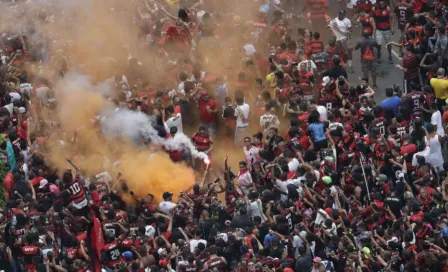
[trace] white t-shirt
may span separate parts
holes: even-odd
[[[165,128],[168,134],[169,132],[170,134],[170,128],[173,127],[177,127],[178,132],[183,132],[182,121],[181,115],[179,112],[176,116],[168,118],[165,122]]]
[[[277,116],[273,114],[265,114],[261,116],[260,117],[260,125],[264,130],[273,126],[277,126],[277,128],[280,124],[280,122]]]
[[[352,27],[351,22],[348,18],[344,18],[343,20],[338,20],[340,19],[336,18],[332,20],[331,19],[329,26],[335,31],[333,31],[338,41],[342,40],[346,40],[349,33],[349,29]],[[336,24],[339,30],[339,31],[335,29],[334,25],[335,27]]]
[[[252,185],[253,183],[251,175],[249,171],[247,171],[243,173],[239,173],[238,178],[238,184],[246,187]]]
[[[218,240],[220,238],[224,240],[226,242],[228,241],[228,237],[227,233],[223,232],[222,233],[218,233],[217,236]]]
[[[300,165],[299,161],[295,158],[293,158],[288,164],[289,171],[297,171],[297,170]]]
[[[184,93],[184,89],[185,81],[181,81],[178,85],[177,91],[180,92],[182,92],[183,91]]]
[[[302,193],[302,189],[300,186],[302,178],[298,178],[296,179],[289,179],[285,181],[277,180],[276,179],[276,184],[277,188],[287,194],[288,193],[288,189],[287,186],[291,184],[292,184],[298,187],[298,192],[300,195],[304,193]],[[288,196],[283,194],[281,196],[281,200],[285,202],[288,198]]]
[[[234,116],[236,116],[237,117],[236,124],[237,127],[247,127],[249,124],[249,117],[250,107],[248,104],[244,103],[243,104],[242,106],[238,105],[235,110]]]
[[[194,253],[194,251],[197,247],[199,243],[203,243],[206,247],[207,243],[207,241],[202,239],[197,240],[195,239],[191,239],[190,242],[190,249],[191,253]]]
[[[320,119],[323,121],[327,121],[328,117],[327,119],[327,108],[323,106],[318,106],[317,108],[317,112],[318,111],[320,115]]]
[[[176,206],[176,204],[170,201],[163,201],[159,203],[159,210],[168,215],[171,215],[170,211],[172,208]]]
[[[152,225],[149,225],[145,226],[145,236],[147,236],[151,238],[155,238],[154,237],[156,231],[155,229]]]
[[[259,151],[258,147],[252,146],[248,150],[245,146],[243,149],[245,156],[246,161],[249,167],[251,165],[252,161],[255,162],[257,161],[257,155]]]
[[[436,131],[439,136],[443,137],[445,134],[443,127],[441,116],[441,114],[439,110],[438,110],[434,112],[431,117],[431,124],[436,125],[437,125],[437,131]]]
[[[311,60],[305,60],[301,62],[300,62],[297,67],[298,67],[299,71],[301,66],[304,63],[306,66],[306,70],[309,72],[314,73],[314,70],[318,68],[317,67],[313,61]]]
[[[13,114],[13,110],[14,106],[13,103],[9,103],[11,104],[8,104],[4,106],[8,111],[10,114],[11,117]]]
[[[262,207],[260,198],[255,201],[250,201],[248,204],[247,210],[248,210],[250,216],[253,218],[258,215],[261,219],[262,223],[264,223],[264,219],[262,215]]]
[[[244,51],[247,57],[248,56],[252,56],[256,51],[255,47],[251,44],[247,44],[243,46]]]

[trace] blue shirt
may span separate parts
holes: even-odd
[[[217,99],[218,104],[223,105],[225,104],[225,99],[228,94],[228,91],[227,84],[222,84],[220,85],[216,85],[215,91],[216,97],[216,101]]]
[[[276,236],[277,238],[276,234],[270,233],[269,233],[265,235],[263,243],[265,248],[268,248],[270,245],[271,240],[275,238]]]
[[[387,98],[382,101],[381,106],[384,110],[387,108],[391,108],[395,116],[397,115],[399,106],[401,102],[401,99],[398,97],[394,95],[394,96]]]
[[[323,141],[321,140],[326,140],[324,123],[313,123],[308,126],[308,130],[312,132],[314,136],[314,142]]]

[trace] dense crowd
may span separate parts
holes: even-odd
[[[57,83],[71,73],[82,70],[67,48],[45,39],[45,33],[31,28],[20,33],[4,28],[0,41],[0,171],[4,170],[3,186],[5,201],[0,218],[0,271],[179,271],[265,271],[285,272],[362,271],[448,271],[448,162],[445,155],[448,114],[448,80],[445,72],[448,67],[448,1],[405,0],[392,2],[367,0],[349,1],[305,0],[241,1],[173,1],[145,0],[129,2],[132,15],[129,19],[137,34],[141,49],[152,54],[156,77],[147,75],[138,56],[129,56],[127,65],[115,63],[116,69],[105,83],[113,90],[103,95],[119,109],[141,113],[151,117],[158,139],[173,139],[193,131],[190,145],[160,148],[174,163],[186,165],[204,179],[181,191],[142,195],[126,185],[127,177],[108,169],[90,176],[71,158],[67,159],[68,170],[52,164],[50,144],[61,137],[60,146],[76,143],[78,136],[64,135],[56,111],[67,102],[59,101]],[[40,25],[50,25],[62,17],[76,16],[66,9],[75,8],[67,4],[63,13],[47,3],[36,13],[23,9],[24,16]],[[392,69],[403,70],[403,76],[385,89],[377,88],[377,71],[393,64]],[[40,1],[1,1],[5,13],[20,11],[26,5],[41,5]],[[237,153],[241,161],[216,161],[214,153]],[[150,154],[154,138],[146,137],[137,141],[140,149],[148,148]],[[381,46],[387,47],[387,62],[382,62]],[[358,49],[360,53],[360,65],[352,62]],[[392,46],[399,48],[399,58],[393,58]],[[229,51],[228,60],[212,63]],[[91,122],[95,128],[102,127],[99,117]],[[355,70],[362,70],[363,78],[352,76]],[[90,152],[80,147],[78,156]],[[222,168],[214,181],[209,179]],[[385,92],[385,100],[378,99]]]

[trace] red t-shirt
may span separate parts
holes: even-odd
[[[289,60],[289,59],[293,61],[293,62],[297,62],[297,56],[295,54],[288,52],[284,52],[282,53],[277,57],[280,59],[285,59]]]
[[[217,108],[217,104],[214,99],[210,98],[206,101],[202,100],[204,99],[199,99],[199,105],[200,121],[204,123],[211,123],[215,122],[216,118],[216,113],[208,112],[207,110],[207,106],[209,106],[211,110],[216,110]]]
[[[13,174],[9,172],[7,172],[3,181],[4,191],[10,193],[8,192],[12,191],[15,185],[13,178]]]
[[[442,117],[442,120],[444,124],[448,123],[448,111],[445,111]]]
[[[33,185],[33,187],[39,186],[40,185],[40,181],[44,178],[42,177],[38,176],[40,177],[36,177],[31,180],[31,181]]]

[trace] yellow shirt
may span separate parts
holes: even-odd
[[[434,91],[435,95],[437,99],[444,99],[444,100],[448,98],[448,80],[444,79],[433,78],[430,80],[430,84]]]
[[[266,81],[268,82],[268,86],[267,87],[270,93],[271,93],[272,99],[273,98],[275,97],[273,96],[272,95],[274,95],[274,92],[275,88],[272,88],[271,85],[274,84],[274,83],[276,79],[275,72],[273,72],[269,74],[266,77]]]

